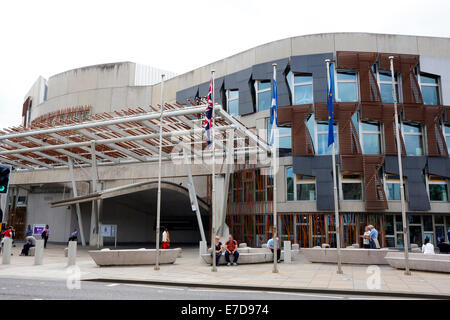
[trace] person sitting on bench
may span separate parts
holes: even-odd
[[[233,255],[233,265],[237,266],[237,262],[239,257],[238,246],[238,244],[236,240],[234,240],[232,235],[229,235],[228,241],[225,244],[225,250],[226,248],[225,254],[225,258],[227,263],[227,267],[231,265],[230,259],[230,255]]]
[[[279,264],[281,257],[281,250],[279,246],[279,239],[277,236],[276,241],[277,242],[276,249],[277,261]],[[267,243],[267,248],[269,248],[274,254],[274,240],[272,237]]]
[[[74,229],[71,235],[68,240],[69,241],[77,241],[78,232],[77,229]]]
[[[21,252],[20,256],[28,256],[29,252],[29,250],[31,247],[35,247],[36,243],[36,238],[32,236],[27,236],[26,239],[26,243],[25,243]]]

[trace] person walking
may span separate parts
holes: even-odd
[[[380,245],[378,239],[378,232],[376,228],[372,225],[369,226],[370,232],[370,237],[371,243],[370,241],[371,248],[376,249],[380,249]]]
[[[41,236],[44,241],[44,248],[46,248],[47,242],[50,234],[49,225],[46,225],[45,229],[44,230],[41,234]]]
[[[220,240],[219,236],[216,236],[215,239],[215,248],[214,248],[216,259],[216,266],[220,265],[219,264],[219,260],[222,254],[223,248],[223,246]],[[211,257],[213,257],[213,252],[211,252]],[[211,266],[213,264],[212,260],[211,262]]]
[[[367,227],[366,225],[365,230],[363,237],[363,248],[367,249],[371,248],[370,245],[370,230],[368,225]]]
[[[277,236],[276,240],[277,244],[276,246],[277,256],[277,261],[279,264],[281,257],[281,250],[279,246],[279,239]],[[267,248],[269,248],[274,254],[274,240],[272,237],[267,243]]]
[[[225,250],[226,248],[225,254],[225,258],[227,263],[227,267],[231,265],[230,259],[230,255],[233,255],[233,265],[236,267],[239,256],[238,248],[238,244],[236,240],[234,240],[232,235],[229,235],[228,240],[225,244]]]
[[[167,228],[164,228],[164,231],[162,235],[162,249],[169,249],[170,245],[170,236]]]
[[[422,247],[422,253],[427,255],[434,254],[435,254],[434,250],[434,246],[431,242],[430,244],[430,239],[427,237],[426,236],[424,243],[424,245]]]

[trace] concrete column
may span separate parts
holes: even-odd
[[[7,209],[7,204],[8,198],[7,194],[1,194],[0,197],[0,209],[2,210],[3,214],[1,218],[1,223],[6,223],[7,221],[8,214]]]
[[[41,265],[43,264],[44,248],[44,240],[38,240],[36,241],[35,250],[35,260],[34,264],[37,265]]]
[[[12,240],[9,238],[5,238],[4,241],[2,251],[2,264],[10,264],[11,256]]]
[[[76,265],[76,260],[77,246],[77,242],[75,241],[69,241],[68,250],[68,266],[71,266]]]
[[[290,263],[292,262],[292,258],[291,243],[290,241],[284,241],[284,263]]]
[[[202,254],[206,254],[207,252],[207,241],[200,241],[199,244],[199,255],[201,256]]]

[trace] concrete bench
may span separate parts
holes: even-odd
[[[35,256],[35,247],[30,247],[28,252],[28,256]]]
[[[408,257],[410,269],[414,270],[427,271],[441,272],[450,273],[450,255],[444,254],[434,254],[426,255],[422,253],[409,253]],[[401,269],[405,269],[405,261],[403,252],[389,252],[385,258],[390,265],[394,268]]]
[[[247,247],[238,249],[239,255],[238,264],[247,264],[264,263],[273,262],[273,253],[269,249],[265,248],[254,248]],[[201,256],[204,262],[208,264],[212,264],[211,250],[209,249],[207,254],[202,254]],[[226,264],[225,255],[223,252],[222,255],[219,259],[219,265]],[[284,260],[284,252],[282,249],[280,260]],[[229,261],[233,261],[233,257],[231,256]]]
[[[386,254],[390,251],[387,249],[360,249],[352,247],[350,248],[341,249],[341,258],[342,263],[351,264],[383,265],[389,264],[388,263],[385,258]],[[317,263],[337,263],[337,248],[322,248],[318,247],[316,248],[302,248],[301,250],[304,255],[310,262]]]
[[[156,264],[156,249],[144,249],[113,250],[107,249],[87,251],[98,266],[114,266],[137,265],[152,265]],[[180,252],[180,250],[174,249],[165,249],[160,251],[159,264],[173,264]]]
[[[182,248],[175,248],[172,250],[176,250],[177,252],[177,258],[181,258],[182,256]]]

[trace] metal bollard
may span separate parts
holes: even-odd
[[[43,264],[44,248],[44,240],[38,240],[36,241],[35,250],[35,260],[34,264],[37,265],[41,265]]]
[[[75,241],[69,241],[68,250],[68,266],[72,266],[76,265],[76,260],[77,246],[77,242]]]
[[[290,241],[284,241],[284,263],[290,263],[292,262],[292,258],[291,243]]]
[[[4,241],[2,251],[2,264],[10,264],[11,259],[11,255],[12,241],[10,238],[4,238]]]

